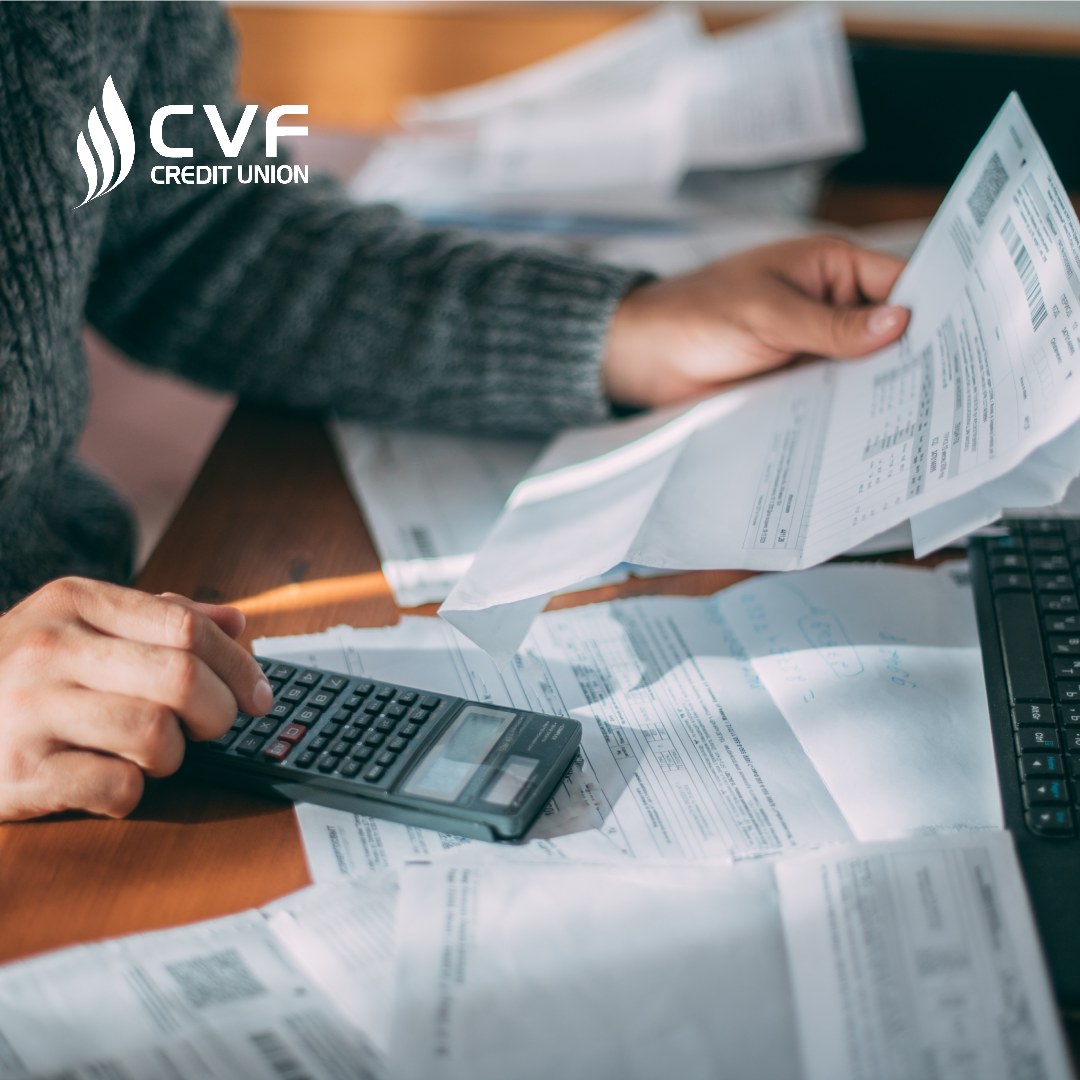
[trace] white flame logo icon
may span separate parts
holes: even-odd
[[[129,173],[133,163],[135,147],[133,130],[125,108],[110,76],[104,85],[102,93],[102,108],[119,150],[119,170],[117,174],[113,147],[96,106],[90,112],[87,126],[93,151],[89,147],[83,133],[79,133],[77,140],[77,154],[86,176],[88,188],[86,197],[76,209],[96,198],[113,190]]]

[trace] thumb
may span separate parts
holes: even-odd
[[[826,357],[849,358],[865,356],[895,342],[902,334],[910,321],[910,313],[906,308],[889,305],[833,306],[803,297],[793,303],[789,297],[788,346],[793,353],[809,353]]]
[[[209,618],[224,632],[230,637],[236,639],[243,631],[246,624],[246,616],[237,608],[226,605],[211,604],[194,601],[179,594],[171,593],[158,594],[163,598],[183,605]]]

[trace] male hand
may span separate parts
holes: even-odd
[[[19,820],[72,808],[118,818],[131,812],[142,797],[145,776],[164,777],[180,767],[187,738],[214,739],[229,728],[239,709],[258,716],[272,708],[272,692],[256,661],[234,639],[244,628],[244,615],[234,608],[202,604],[169,594],[158,597],[86,579],[65,578],[46,585],[0,618],[0,820]]]
[[[811,237],[777,243],[736,255],[689,274],[645,284],[630,292],[617,309],[610,332],[603,367],[604,385],[610,399],[624,406],[655,407],[724,387],[727,383],[773,369],[799,356],[858,357],[871,353],[898,339],[908,324],[908,310],[883,304],[904,265],[901,259],[859,248],[837,237]]]

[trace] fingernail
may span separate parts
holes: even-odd
[[[256,684],[252,697],[256,713],[260,715],[267,713],[273,706],[274,702],[272,689],[264,676],[260,676]]]
[[[867,324],[868,331],[873,336],[883,336],[895,332],[904,320],[906,313],[905,308],[892,306],[877,308],[870,313]]]

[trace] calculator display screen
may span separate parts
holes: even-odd
[[[512,755],[506,761],[497,778],[491,785],[483,796],[484,800],[498,806],[509,807],[539,766],[538,760]]]
[[[449,802],[455,801],[469,782],[501,735],[515,718],[515,712],[470,706],[465,708],[425,757],[403,789],[404,793]]]

